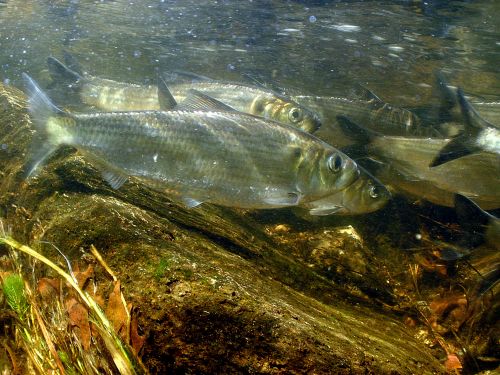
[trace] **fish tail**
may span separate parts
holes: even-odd
[[[54,84],[64,84],[70,87],[74,87],[79,83],[82,78],[80,74],[73,70],[69,68],[61,62],[54,57],[50,56],[47,60],[48,69]]]
[[[431,168],[459,158],[465,156],[479,152],[481,148],[478,144],[477,139],[481,136],[481,131],[490,126],[485,120],[483,120],[471,105],[465,98],[461,89],[458,89],[456,95],[459,104],[464,118],[465,128],[463,132],[450,140],[443,148],[430,164]]]
[[[54,129],[58,122],[57,119],[69,115],[55,106],[32,78],[23,72],[23,77],[28,95],[28,108],[35,130],[30,147],[29,154],[29,160],[25,166],[24,171],[27,179],[36,175],[37,170],[59,146],[60,144],[64,143],[63,140]]]

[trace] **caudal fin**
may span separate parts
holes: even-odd
[[[64,115],[64,112],[55,106],[32,78],[24,72],[22,75],[24,80],[28,96],[28,109],[30,113],[35,130],[30,147],[29,155],[29,159],[24,169],[25,173],[25,178],[29,178],[35,176],[39,166],[43,164],[46,160],[58,147],[60,143],[55,135],[49,133],[48,128],[51,119],[59,115]]]
[[[483,149],[477,144],[477,139],[483,130],[492,126],[479,116],[479,115],[467,100],[464,95],[461,89],[457,89],[456,96],[460,106],[464,120],[465,126],[464,131],[448,142],[433,160],[430,165],[430,167],[435,167],[447,162],[481,151]]]

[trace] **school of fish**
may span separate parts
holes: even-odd
[[[370,213],[384,207],[394,192],[439,205],[454,207],[457,196],[469,199],[483,209],[500,209],[500,124],[495,123],[498,106],[486,103],[471,104],[462,91],[448,86],[441,74],[437,74],[436,85],[443,98],[443,105],[449,113],[459,108],[458,120],[452,126],[420,117],[417,110],[399,108],[383,101],[367,89],[358,86],[350,97],[322,97],[283,93],[255,83],[219,81],[192,73],[175,71],[162,74],[157,85],[140,85],[115,81],[85,73],[73,57],[66,53],[63,63],[51,56],[47,60],[54,87],[77,96],[82,109],[77,112],[70,112],[57,107],[31,76],[23,75],[29,99],[29,110],[36,130],[25,170],[27,179],[35,176],[49,156],[64,144],[74,147],[93,163],[112,187],[118,189],[132,176],[145,184],[168,193],[171,198],[191,207],[206,203],[238,208],[261,209],[299,206],[313,215],[354,215]],[[348,139],[349,146],[343,148],[341,137]],[[492,116],[483,118],[481,111],[493,112]]]

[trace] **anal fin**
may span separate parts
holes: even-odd
[[[102,176],[109,184],[113,189],[118,189],[127,181],[128,177],[129,176],[121,172],[117,172],[116,170],[104,170],[104,168],[101,172]]]
[[[182,200],[188,209],[189,208],[194,208],[202,204],[203,202],[200,201],[192,198],[187,197],[183,197]]]

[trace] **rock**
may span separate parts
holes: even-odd
[[[14,88],[0,85],[0,162],[2,177],[0,184],[0,213],[15,239],[35,246],[40,239],[55,244],[72,262],[87,257],[85,251],[94,243],[120,280],[127,299],[140,309],[139,328],[148,336],[143,348],[143,362],[152,373],[183,372],[198,373],[363,373],[419,374],[443,372],[443,368],[423,343],[415,339],[411,330],[403,325],[399,318],[371,298],[371,291],[378,289],[377,299],[390,304],[391,289],[375,271],[379,262],[352,227],[297,231],[288,223],[274,222],[275,232],[244,211],[204,205],[195,209],[187,209],[171,201],[164,193],[153,190],[132,179],[119,190],[110,188],[91,164],[71,148],[62,148],[29,184],[22,180],[21,171],[31,134],[24,95]],[[49,245],[40,244],[46,255],[60,261],[60,255]]]

